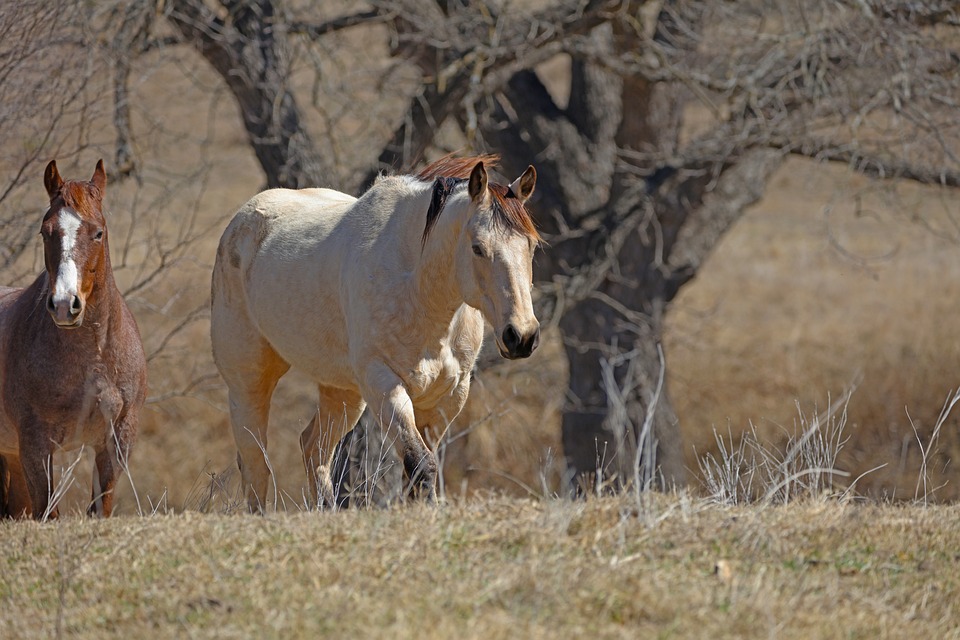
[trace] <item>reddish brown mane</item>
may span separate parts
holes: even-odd
[[[498,165],[501,156],[494,154],[485,154],[478,156],[459,158],[448,155],[441,158],[428,165],[417,174],[418,178],[426,181],[435,180],[434,196],[427,214],[427,219],[422,239],[424,242],[442,210],[447,196],[455,185],[469,178],[471,172],[478,162],[483,162],[488,169]],[[532,219],[521,201],[515,197],[508,187],[491,181],[488,185],[495,222],[510,230],[524,234],[539,242],[541,238]]]
[[[51,202],[51,211],[57,210],[62,206],[70,207],[82,217],[96,217],[100,210],[102,195],[97,187],[90,182],[82,181],[65,181],[55,198]]]
[[[428,165],[417,174],[418,178],[427,181],[443,177],[450,178],[467,179],[477,162],[483,162],[487,168],[493,168],[499,165],[500,156],[495,154],[486,154],[478,156],[459,158],[448,155],[441,158]]]

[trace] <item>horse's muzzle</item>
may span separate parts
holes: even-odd
[[[68,329],[79,328],[82,324],[84,307],[84,303],[78,296],[74,295],[67,300],[55,300],[53,295],[49,295],[47,299],[47,309],[56,325],[60,328]]]
[[[502,356],[508,359],[516,359],[529,357],[537,347],[539,343],[540,331],[539,325],[531,332],[526,335],[522,335],[516,330],[512,324],[508,324],[501,336],[500,345],[500,352]]]

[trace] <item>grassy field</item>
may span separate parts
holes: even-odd
[[[475,499],[434,509],[417,506],[335,513],[281,513],[259,517],[181,513],[100,521],[68,517],[56,523],[0,522],[0,541],[5,549],[0,581],[0,627],[5,638],[88,637],[132,637],[248,638],[252,637],[565,638],[960,638],[960,512],[956,508],[809,501],[782,506],[718,507],[688,496],[646,496],[641,503],[629,496],[575,502],[500,498]]]

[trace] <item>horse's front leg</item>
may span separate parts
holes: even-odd
[[[367,377],[367,388],[365,396],[377,414],[381,427],[388,438],[393,441],[398,455],[403,461],[407,483],[405,492],[415,499],[433,503],[437,502],[436,484],[438,469],[437,457],[426,445],[417,428],[412,400],[400,379],[385,364],[377,367],[371,367]]]
[[[32,514],[35,519],[42,520],[46,518],[55,519],[59,514],[57,505],[50,505],[54,490],[52,482],[53,460],[53,442],[50,435],[53,431],[50,426],[36,420],[27,420],[20,423],[19,442],[19,456],[24,478],[30,499]]]
[[[118,463],[112,447],[98,447],[96,451],[95,468],[93,472],[93,478],[91,502],[87,509],[87,514],[91,516],[109,517],[112,513],[114,498],[114,490],[118,474]]]
[[[95,448],[95,468],[93,472],[92,495],[90,504],[86,513],[91,516],[110,517],[114,506],[114,491],[121,472],[127,468],[135,427],[123,422],[114,433],[108,434],[104,444]]]
[[[93,472],[91,501],[87,509],[87,514],[91,516],[110,517],[114,506],[114,490],[120,474],[126,468],[139,420],[139,413],[124,411],[124,401],[118,389],[112,385],[98,390],[99,407],[104,421],[105,431],[104,441],[95,446],[95,467]]]

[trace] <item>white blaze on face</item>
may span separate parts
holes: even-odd
[[[55,283],[53,300],[54,304],[63,303],[70,304],[74,296],[79,294],[79,279],[77,266],[73,256],[73,252],[81,224],[81,220],[78,214],[71,209],[63,208],[59,216],[59,225],[61,233],[61,257]]]

